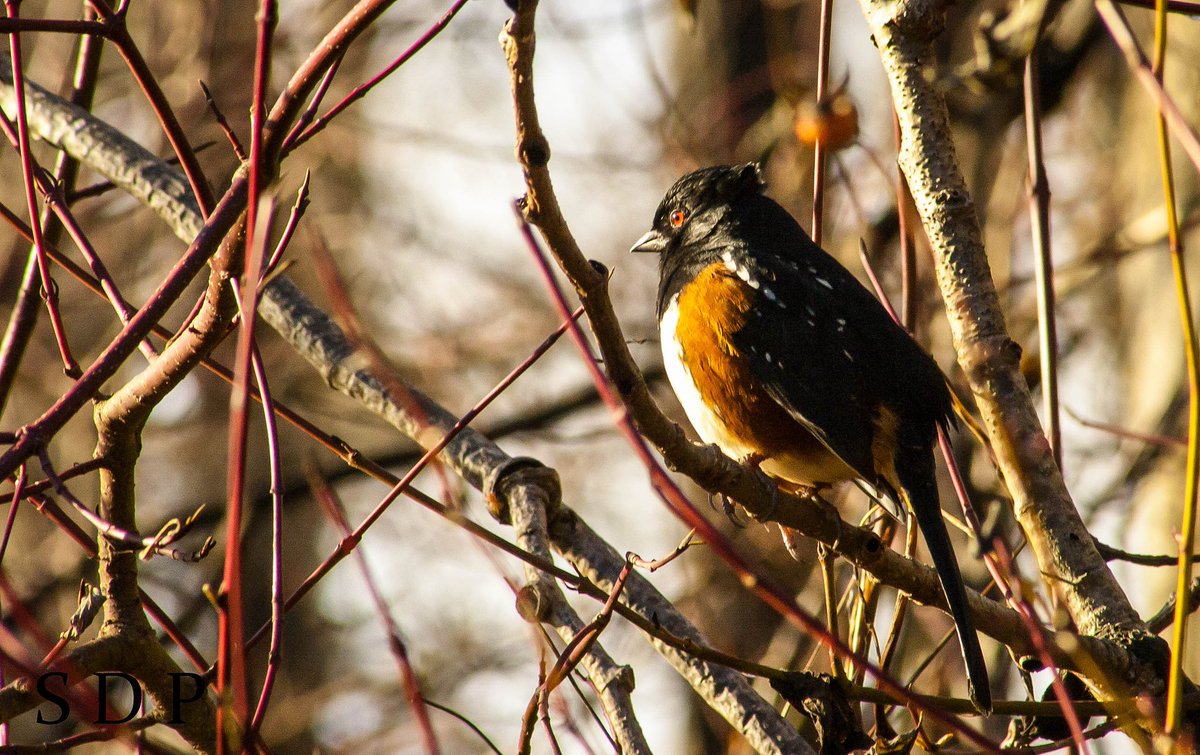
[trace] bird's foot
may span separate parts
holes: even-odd
[[[804,540],[804,536],[799,531],[783,525],[779,525],[780,533],[786,549],[793,559],[798,562],[804,562],[802,547]]]
[[[832,519],[835,527],[833,542],[821,546],[835,551],[840,549],[840,541],[842,534],[842,521],[840,513],[836,507],[819,494],[829,485],[808,485],[789,483],[783,486],[792,494],[808,501],[825,510]]]
[[[820,497],[820,492],[830,486],[826,485],[797,483],[783,480],[776,480],[778,486],[790,494],[819,504],[830,505]]]
[[[725,494],[719,492],[710,494],[709,500],[710,505],[713,509],[722,511],[730,522],[738,528],[744,528],[747,522],[738,515],[737,506],[737,502]]]

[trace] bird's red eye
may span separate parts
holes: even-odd
[[[668,219],[670,224],[673,228],[679,228],[683,223],[686,218],[685,212],[677,209],[671,212]]]

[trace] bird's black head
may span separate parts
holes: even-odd
[[[733,204],[743,197],[761,194],[765,186],[758,164],[753,163],[734,166],[715,166],[696,170],[681,177],[668,191],[656,211],[651,229],[632,246],[631,252],[650,252],[662,255],[663,260],[677,252],[698,251],[713,245],[707,243],[722,220],[729,215]]]
[[[749,163],[735,166],[717,166],[700,169],[683,176],[669,189],[656,211],[651,229],[632,246],[631,252],[654,253],[659,254],[660,285],[657,305],[660,318],[670,298],[691,277],[716,258],[728,247],[730,236],[736,225],[732,220],[735,206],[744,200],[760,196],[765,187],[758,164]]]

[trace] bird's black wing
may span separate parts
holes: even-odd
[[[749,363],[751,374],[767,393],[869,483],[881,483],[872,452],[880,409],[885,407],[901,419],[891,451],[902,497],[914,511],[938,573],[957,628],[969,678],[971,696],[981,710],[991,710],[986,664],[968,610],[965,590],[939,504],[931,450],[936,424],[949,422],[952,415],[951,396],[938,367],[847,269],[815,245],[781,206],[760,195],[738,205],[736,225],[727,238],[727,264],[759,293],[744,326],[732,336],[734,345]]]
[[[738,208],[739,224],[727,240],[728,262],[751,285],[757,285],[757,306],[733,339],[755,378],[776,401],[868,482],[878,483],[871,447],[881,404],[932,433],[936,422],[944,422],[951,409],[949,395],[937,364],[891,318],[877,299],[840,263],[816,246],[783,208],[761,195]]]
[[[748,364],[755,381],[782,407],[865,480],[876,483],[871,444],[879,398],[873,384],[879,364],[870,341],[864,334],[853,300],[857,298],[846,286],[862,287],[841,267],[825,269],[814,264],[815,274],[803,260],[766,258],[757,254],[756,260],[743,263],[750,268],[748,277],[758,285],[757,304],[742,329],[733,335],[733,344]]]

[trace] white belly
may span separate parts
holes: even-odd
[[[660,326],[660,341],[665,371],[675,393],[688,419],[702,440],[719,446],[727,455],[740,460],[751,455],[752,449],[731,434],[718,414],[710,409],[701,396],[696,384],[682,358],[682,349],[677,339],[678,311],[678,294],[670,302],[662,318]]]

